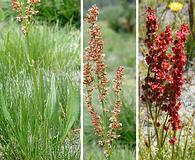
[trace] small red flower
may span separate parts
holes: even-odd
[[[174,137],[170,139],[169,142],[172,146],[173,145],[175,144],[177,140],[176,137]]]
[[[13,10],[17,10],[21,8],[21,5],[19,1],[17,0],[12,0],[12,8]]]
[[[164,129],[166,131],[168,131],[169,127],[168,126],[164,126],[163,130]]]
[[[167,26],[164,32],[158,34],[158,24],[156,16],[155,11],[150,8],[147,9],[146,26],[147,29],[145,43],[149,50],[147,55],[145,59],[148,66],[148,72],[147,76],[144,80],[144,84],[142,86],[143,93],[142,98],[143,102],[145,103],[149,102],[149,106],[152,107],[154,103],[156,107],[159,107],[163,111],[168,113],[169,117],[169,121],[170,127],[174,132],[181,128],[180,121],[179,109],[181,108],[181,105],[179,97],[181,95],[181,91],[183,83],[183,79],[184,67],[186,60],[185,45],[189,31],[188,25],[184,24],[181,25],[180,29],[176,32],[176,36],[175,41],[172,36],[172,31],[170,26]],[[174,137],[171,141],[171,143],[175,143],[176,139]],[[169,48],[173,49],[171,54]],[[168,127],[164,127],[165,130],[168,130]]]
[[[161,66],[163,70],[169,70],[170,66],[170,64],[168,62],[164,61],[163,61]]]
[[[35,4],[40,2],[40,0],[28,0],[28,3]]]
[[[160,127],[161,124],[158,122],[156,124],[157,127]]]

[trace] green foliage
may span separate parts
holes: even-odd
[[[193,59],[195,58],[195,36],[194,38],[191,34],[189,40],[190,41],[188,41],[186,46],[187,52],[187,61],[188,59],[186,66],[187,71],[192,66],[194,65]]]
[[[122,7],[123,6],[117,5],[119,6],[109,6],[102,9],[100,18],[103,20],[107,20],[109,24],[109,28],[110,27],[116,31],[120,32],[124,32],[126,30],[125,26],[125,22],[124,11]]]
[[[108,21],[110,27],[116,31],[119,32],[131,32],[135,31],[136,17],[136,7],[134,3],[133,4],[127,3],[124,2],[119,5],[104,7],[100,15],[100,19]]]
[[[94,4],[96,4],[101,8],[111,6],[120,5],[121,3],[121,1],[127,1],[125,2],[129,3],[133,3],[137,1],[133,0],[120,0],[120,1],[118,0],[105,0],[107,1],[103,0],[85,0],[83,1],[84,5],[84,9],[86,10]]]
[[[0,21],[4,20],[5,17],[4,12],[0,7]]]
[[[175,145],[174,160],[194,160],[195,154],[194,146],[195,147],[194,139],[195,141],[193,132],[192,135],[186,135],[188,134],[185,129],[185,131],[181,131],[183,132],[179,138],[179,143],[178,141]],[[142,160],[149,160],[153,159],[160,160],[164,160],[171,159],[172,151],[172,146],[167,140],[165,143],[164,147],[162,147],[160,152],[154,144],[152,148],[153,150],[152,155],[153,153],[153,158],[151,158],[150,152],[148,146],[147,148],[143,142],[143,137],[142,135],[139,139],[139,159]]]
[[[39,12],[37,16],[35,17],[40,21],[47,22],[50,24],[58,23],[62,26],[63,26],[67,23],[70,23],[74,25],[78,28],[80,27],[80,0],[41,0],[41,1],[37,7],[37,9]],[[15,15],[12,9],[10,0],[5,0],[2,2],[0,2],[0,4],[5,13],[6,18],[11,18],[14,16],[15,18]]]
[[[70,26],[66,26],[63,28],[59,28],[57,25],[50,27],[46,25],[41,25],[37,24],[37,25],[32,26],[29,35],[30,42],[29,49],[30,54],[35,64],[35,68],[43,68],[46,70],[51,70],[54,72],[59,72],[60,70],[64,70],[68,72],[72,70],[80,70],[80,60],[81,59],[77,58],[80,51],[80,45],[79,47],[80,40],[79,36],[79,31],[74,29]],[[1,33],[0,46],[1,59],[0,63],[2,64],[0,70],[2,74],[5,70],[5,69],[15,73],[22,70],[27,67],[25,51],[25,39],[19,28],[16,24],[12,25],[15,22],[10,22],[4,27],[8,29],[3,29]],[[25,72],[28,72],[27,68]]]
[[[54,0],[50,1],[46,0],[41,0],[41,2],[38,8],[39,12],[38,16],[40,20],[49,22],[50,23],[54,23],[59,22],[62,26],[66,24],[68,22],[74,24],[78,27],[80,27],[80,0]]]
[[[135,88],[135,86],[133,89],[133,86],[126,86],[123,88],[127,87],[131,88],[127,94],[126,92],[126,98],[123,98],[122,100],[123,104],[121,112],[121,120],[122,126],[123,124],[122,130],[119,131],[120,138],[119,139],[120,144],[126,145],[130,147],[130,148],[134,148],[136,145],[136,121],[135,102],[135,97],[137,97],[133,94],[128,94],[131,92],[136,89]],[[136,84],[135,83],[135,81],[131,81],[133,82],[132,85]],[[129,95],[129,100],[128,98]]]
[[[80,83],[78,78],[80,66],[80,43],[79,32],[70,26],[60,29],[57,25],[52,27],[37,25],[33,25],[29,34],[29,45],[28,52],[33,61],[34,66],[30,66],[26,60],[25,48],[25,36],[21,32],[17,25],[10,21],[11,25],[7,26],[1,31],[0,46],[0,120],[0,151],[5,159],[55,159],[64,160],[62,159],[72,160],[79,159],[80,154],[78,133],[73,130],[80,128],[78,123],[79,119],[80,107],[79,95]]]
[[[113,151],[113,154],[110,159],[113,160],[117,160],[121,159],[122,160],[135,160],[135,152],[131,150],[130,150],[127,148],[122,146],[117,148],[116,147]],[[94,145],[89,146],[85,148],[84,149],[84,153],[86,153],[84,157],[84,160],[106,160],[100,148]],[[90,147],[94,149],[92,150],[90,150]]]
[[[119,4],[121,3],[117,0],[106,0],[108,1],[102,0],[85,0],[83,1],[84,5],[84,9],[86,9],[86,10],[92,6],[93,4],[97,4],[98,6],[102,8],[105,7]]]

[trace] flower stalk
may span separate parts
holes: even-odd
[[[83,83],[86,87],[86,94],[85,98],[89,114],[91,115],[91,121],[94,127],[95,134],[99,139],[99,145],[103,148],[103,152],[106,158],[110,159],[111,155],[111,151],[113,147],[115,140],[119,138],[117,132],[121,127],[122,125],[119,120],[121,107],[122,107],[122,103],[120,98],[120,94],[122,89],[122,85],[123,67],[118,67],[116,77],[114,80],[114,90],[116,99],[112,113],[108,107],[107,98],[109,89],[109,84],[110,80],[108,80],[106,72],[106,65],[104,59],[105,55],[103,51],[104,47],[104,43],[101,31],[99,26],[97,23],[99,12],[99,8],[94,4],[88,11],[85,21],[89,24],[89,28],[88,32],[90,36],[90,39],[88,43],[88,47],[85,49],[84,58],[85,63],[84,64],[84,73],[83,71],[84,79]],[[98,93],[99,101],[101,108],[96,109],[96,105],[93,99],[95,91]],[[101,111],[100,113],[97,111]]]
[[[177,32],[176,30],[175,39],[172,35],[172,30],[170,26],[166,26],[165,32],[158,34],[159,26],[155,13],[155,11],[150,8],[147,9],[146,26],[147,29],[145,43],[148,49],[148,53],[145,58],[148,68],[147,76],[146,76],[142,85],[142,89],[143,93],[141,97],[144,104],[146,105],[148,113],[152,122],[158,149],[160,153],[164,145],[167,137],[171,135],[169,142],[172,146],[172,157],[174,158],[175,147],[177,131],[181,129],[181,123],[179,111],[181,107],[180,98],[183,81],[184,68],[186,61],[185,44],[189,33],[189,29],[187,24],[182,24]]]
[[[26,6],[21,2],[18,0],[12,0],[12,8],[17,14],[16,20],[21,26],[21,30],[25,37],[25,43],[26,51],[25,49],[26,59],[28,63],[28,66],[29,70],[32,74],[33,76],[33,80],[35,87],[36,92],[38,93],[38,84],[36,75],[36,71],[34,65],[33,57],[31,55],[29,51],[30,43],[29,36],[30,28],[32,21],[32,17],[36,15],[39,12],[35,10],[35,6],[41,1],[39,0],[28,0],[26,4]],[[37,102],[36,102],[39,107],[39,110],[41,107],[39,98],[37,95]]]

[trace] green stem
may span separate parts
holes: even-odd
[[[107,120],[106,116],[105,105],[104,101],[100,100],[103,112],[103,123],[106,130],[107,127]],[[102,94],[102,92],[98,84],[98,88],[99,94]],[[104,132],[105,134],[104,133],[104,138],[106,138],[106,132]],[[100,80],[98,77],[98,83],[99,85],[99,80]]]
[[[174,157],[174,152],[175,148],[173,143],[172,149],[172,153],[171,160],[175,160]]]
[[[29,70],[33,77],[33,81],[35,88],[36,98],[37,104],[39,109],[41,109],[41,103],[40,105],[41,100],[40,99],[41,97],[39,95],[39,91],[37,79],[36,75],[36,71],[35,69],[33,60],[29,51],[29,45],[30,47],[29,42],[29,36],[27,32],[25,36],[26,44],[25,42],[26,48],[26,57],[28,62],[28,66]]]
[[[157,145],[159,149],[160,148],[159,145],[159,138],[158,131],[155,121],[155,119],[152,119],[152,121],[154,128],[157,141]],[[150,109],[150,114],[152,117],[152,111]],[[149,108],[151,108],[150,106]]]
[[[152,152],[151,145],[151,139],[150,134],[149,121],[150,117],[149,116],[149,107],[147,104],[147,111],[148,123],[147,127],[148,139],[148,146],[150,155],[150,159],[153,160]]]
[[[168,133],[168,130],[167,132],[166,130],[165,135],[162,142],[162,146],[164,146],[165,141]]]
[[[165,120],[163,124],[161,134],[162,132],[161,137],[161,147],[163,147],[164,143],[164,129],[166,125],[168,118],[168,112],[165,119]],[[166,136],[167,131],[165,134]]]
[[[185,144],[183,154],[182,159],[186,158],[185,157],[186,151],[188,140],[188,133],[186,137]]]
[[[181,129],[179,134],[178,143],[176,149],[176,159],[177,159],[179,148],[181,138],[182,128]]]

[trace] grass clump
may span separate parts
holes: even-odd
[[[51,26],[35,24],[31,26],[31,30],[28,35],[29,40],[28,51],[31,57],[31,62],[29,65],[26,55],[26,48],[25,35],[22,34],[17,24],[9,21],[1,31],[0,46],[0,94],[0,152],[3,159],[79,159],[80,155],[79,134],[79,120],[80,104],[79,97],[80,81],[79,77],[80,63],[79,31],[70,26],[59,28],[57,25]]]

